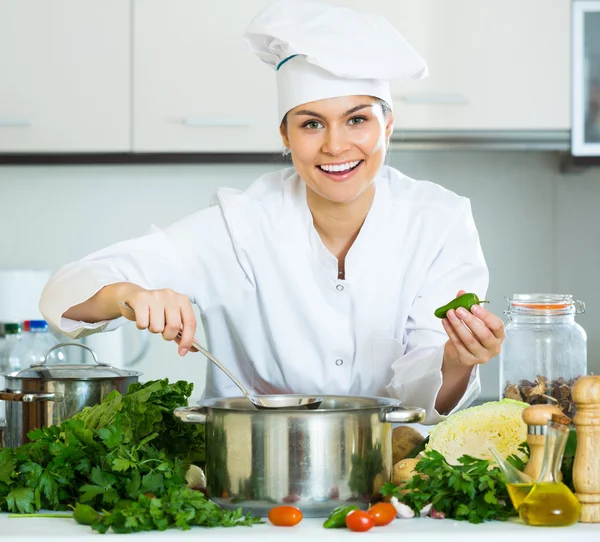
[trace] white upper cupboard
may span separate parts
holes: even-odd
[[[0,152],[121,152],[130,150],[130,5],[126,0],[0,0]]]
[[[242,36],[252,17],[268,4],[268,0],[134,0],[134,32],[133,151],[140,152],[231,152],[279,151],[283,149],[277,123],[275,72],[248,50]]]
[[[205,152],[277,152],[283,149],[277,126],[275,72],[248,51],[241,37],[250,20],[270,0],[0,0],[0,152]],[[397,130],[570,130],[570,0],[326,0],[386,15],[428,63],[430,74],[426,79],[395,84],[393,90]],[[359,27],[355,39],[362,39]]]
[[[397,128],[411,130],[570,130],[570,20],[571,0],[371,0],[330,0],[336,3],[383,14],[390,20],[429,65],[429,76],[422,80],[408,81],[394,85],[393,95]]]

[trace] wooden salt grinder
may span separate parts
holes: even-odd
[[[573,469],[573,480],[576,496],[583,507],[579,521],[586,523],[600,523],[600,376],[582,376],[575,384],[572,389],[573,398],[576,405],[576,414],[574,419],[577,435],[577,446]]]
[[[542,469],[545,442],[546,436],[547,422],[552,419],[552,415],[562,415],[562,411],[556,406],[549,404],[539,404],[530,406],[524,409],[522,415],[522,419],[527,425],[527,440],[530,450],[530,458],[523,472],[528,475],[536,481],[538,480]]]

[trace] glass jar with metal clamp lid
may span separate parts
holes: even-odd
[[[500,356],[500,397],[513,399],[532,404],[554,404],[571,418],[575,412],[575,405],[572,398],[572,386],[579,377],[587,374],[587,339],[585,331],[575,320],[575,315],[585,312],[585,306],[582,301],[574,300],[571,295],[553,294],[515,294],[509,301],[507,316],[506,335]]]

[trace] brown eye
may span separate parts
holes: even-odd
[[[315,130],[319,128],[321,125],[321,123],[315,120],[310,120],[312,121],[307,121],[307,122],[303,124],[303,127],[311,130]]]

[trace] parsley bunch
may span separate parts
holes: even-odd
[[[166,379],[131,385],[127,395],[114,391],[99,405],[87,408],[61,425],[42,428],[29,433],[30,442],[20,447],[0,451],[0,510],[30,514],[38,509],[64,510],[85,504],[95,510],[101,510],[98,521],[91,523],[95,529],[103,532],[111,526],[120,532],[178,527],[187,528],[192,525],[209,525],[253,524],[259,520],[222,510],[203,495],[186,487],[185,474],[190,463],[204,464],[204,425],[182,424],[173,416],[173,408],[187,404],[193,385],[182,381],[171,384]]]
[[[459,465],[450,465],[439,452],[432,450],[425,453],[423,458],[416,466],[416,471],[420,473],[404,484],[398,487],[391,483],[385,484],[380,491],[384,495],[396,496],[400,501],[411,507],[417,515],[423,507],[429,503],[438,511],[443,511],[446,517],[461,520],[467,520],[472,523],[480,523],[487,520],[504,520],[516,514],[506,489],[500,469],[495,466],[491,466],[489,461],[465,455],[458,459]]]
[[[140,495],[136,501],[122,501],[109,512],[97,512],[92,508],[86,505],[78,504],[75,509],[74,516],[79,523],[91,525],[93,529],[101,533],[105,533],[110,529],[117,533],[126,533],[156,530],[165,530],[172,527],[188,529],[192,526],[220,527],[230,527],[242,525],[249,526],[262,521],[249,515],[242,515],[241,509],[233,510],[223,510],[215,503],[206,499],[203,493],[181,486],[171,488],[159,498],[152,495]]]

